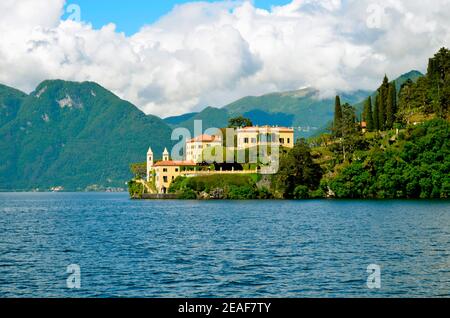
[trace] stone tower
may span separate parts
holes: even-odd
[[[154,162],[154,158],[153,153],[151,148],[150,147],[147,153],[147,182],[150,182],[151,174],[151,172],[153,168]]]

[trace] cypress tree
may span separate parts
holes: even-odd
[[[378,118],[378,122],[379,130],[383,130],[386,128],[387,116],[388,101],[389,85],[389,81],[386,75],[384,76],[383,82],[381,86],[378,91],[379,93],[379,99]]]
[[[376,131],[380,130],[379,121],[379,101],[380,97],[379,94],[377,94],[375,100],[374,108],[373,113],[373,129]]]
[[[369,131],[373,131],[374,128],[373,121],[372,104],[371,97],[369,96],[365,103],[364,108],[363,119],[366,123],[368,132]]]
[[[398,95],[397,94],[397,90],[395,82],[394,82],[390,85],[392,85],[392,91],[393,103],[394,121],[395,122],[398,110],[398,103],[397,99]]]
[[[340,98],[339,96],[336,96],[335,105],[334,125],[334,131],[336,136],[340,137],[341,135],[342,115],[342,109],[341,105]]]
[[[384,130],[385,126],[385,116],[384,97],[384,89],[382,86],[379,90],[378,97],[378,129],[382,131]]]
[[[386,128],[388,129],[392,129],[395,121],[396,111],[397,113],[396,104],[396,90],[395,83],[390,83],[389,86],[387,97],[386,119]]]

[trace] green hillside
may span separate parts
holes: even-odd
[[[101,189],[109,187],[125,187],[124,181],[128,179],[128,166],[130,162],[144,161],[146,151],[151,144],[156,154],[162,152],[166,142],[170,141],[171,128],[156,116],[147,116],[133,105],[121,99],[97,84],[89,82],[77,83],[57,80],[42,82],[31,95],[21,94],[12,89],[1,87],[0,94],[0,102],[8,101],[7,106],[9,116],[7,121],[3,121],[0,127],[0,151],[2,158],[0,165],[0,189],[5,190],[49,189],[54,186],[62,186],[67,190],[83,190],[89,187]]]
[[[203,129],[214,127],[219,128],[226,126],[230,118],[241,115],[252,120],[255,125],[266,125],[296,127],[296,137],[309,137],[333,118],[334,104],[334,99],[319,99],[319,91],[307,88],[301,90],[279,93],[273,93],[261,96],[251,96],[243,98],[221,108],[215,108],[209,107],[198,113],[182,115],[175,117],[171,117],[165,120],[173,127],[184,127],[189,129],[192,134],[194,120],[203,120]],[[358,91],[350,94],[343,94],[342,97],[344,101],[352,104],[357,103],[365,99],[370,93],[363,91]],[[183,120],[186,116],[188,120]]]
[[[211,107],[207,107],[202,111],[191,116],[186,120],[182,121],[175,125],[170,126],[174,128],[178,127],[187,128],[190,132],[193,137],[194,135],[194,123],[197,119],[202,121],[202,128],[203,132],[210,128],[220,128],[227,127],[228,123],[229,116],[228,112],[224,109],[215,108]]]
[[[0,84],[0,127],[15,118],[16,115],[23,101],[26,96],[26,94],[13,88]]]

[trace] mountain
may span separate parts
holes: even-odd
[[[172,128],[178,128],[176,127],[187,128],[190,132],[193,137],[194,135],[194,125],[195,121],[202,120],[202,132],[210,128],[218,128],[227,127],[228,123],[228,120],[230,117],[226,109],[220,108],[207,107],[202,111],[193,115],[186,120],[182,121],[175,125],[171,125]]]
[[[0,127],[15,118],[16,115],[24,98],[27,96],[26,94],[13,88],[0,84]]]
[[[248,117],[256,124],[262,125],[266,124],[295,127],[299,135],[308,136],[316,129],[332,118],[334,113],[334,98],[321,99],[319,90],[309,88],[300,89],[300,90],[278,93],[273,93],[257,97],[246,97],[224,107],[231,117],[241,114]],[[361,101],[368,95],[368,92],[360,91],[348,94],[343,94],[342,98],[345,102],[354,103]]]
[[[191,112],[193,113],[182,114],[184,115],[168,117],[163,119],[167,124],[172,125],[177,125],[182,123],[190,119],[199,113],[197,112]]]
[[[28,95],[4,86],[0,86],[0,111],[2,115],[0,125],[0,151],[2,158],[0,165],[0,189],[7,190],[48,189],[59,185],[68,190],[83,190],[88,187],[100,189],[111,187],[125,187],[124,181],[129,179],[129,163],[145,161],[145,152],[151,144],[156,154],[161,153],[170,140],[171,128],[160,118],[146,115],[133,105],[121,99],[99,85],[91,82],[78,83],[55,80],[42,82],[33,93]]]
[[[229,119],[236,116],[242,115],[252,120],[255,125],[266,125],[296,127],[296,136],[308,137],[334,117],[334,98],[321,99],[319,91],[311,88],[300,89],[300,90],[278,93],[273,93],[260,96],[248,96],[232,103],[221,108],[215,108],[209,107],[185,120],[180,120],[175,124],[171,124],[172,127],[186,127],[193,133],[193,124],[194,120],[203,120],[203,129],[214,127],[220,128],[227,126]],[[343,94],[342,98],[344,102],[355,103],[362,101],[369,95],[369,92],[361,91],[348,94]]]

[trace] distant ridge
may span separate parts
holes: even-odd
[[[267,125],[296,127],[296,136],[307,137],[313,134],[317,129],[325,124],[333,117],[334,107],[334,98],[324,99],[320,99],[318,90],[311,88],[304,88],[302,89],[284,92],[275,92],[259,96],[250,96],[242,98],[221,108],[208,107],[185,120],[180,120],[186,115],[178,116],[175,124],[171,124],[172,127],[184,127],[189,129],[193,134],[193,120],[203,120],[203,128],[215,127],[219,128],[227,125],[228,119],[240,115],[250,118],[255,125]],[[343,94],[343,100],[350,103],[356,103],[365,99],[370,92],[358,91],[353,93]]]

